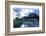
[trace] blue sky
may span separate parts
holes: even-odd
[[[24,16],[28,16],[30,12],[31,13],[37,13],[35,14],[39,15],[39,9],[37,8],[13,8],[13,12],[14,20],[17,16],[19,18],[23,18]]]

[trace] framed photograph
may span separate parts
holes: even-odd
[[[6,8],[5,6],[6,10],[5,15],[6,29],[6,32],[5,30],[6,34],[7,35],[11,35],[11,34],[15,35],[22,34],[31,34],[44,33],[45,31],[45,4],[43,3],[38,3],[30,2],[26,2],[14,1],[6,1]]]

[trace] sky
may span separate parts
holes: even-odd
[[[30,12],[31,13],[37,13],[35,14],[39,15],[39,9],[37,8],[13,8],[13,18],[14,20],[17,16],[19,18],[23,18],[24,16],[28,16]]]

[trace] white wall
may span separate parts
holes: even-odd
[[[5,36],[5,0],[0,0],[0,36]],[[46,36],[46,33],[42,34],[34,34],[22,35],[15,35],[18,36]],[[35,2],[41,2],[39,3],[43,2],[42,3],[46,1],[44,0],[25,0],[26,1],[32,2],[30,1]],[[21,0],[21,1],[25,1],[23,0]],[[45,13],[46,13],[46,12],[45,11]],[[45,20],[46,20],[46,19],[45,18]],[[45,24],[45,26],[46,26],[46,25]]]
[[[5,5],[4,0],[0,0],[0,36],[3,36],[5,32],[5,10],[3,9],[5,9],[4,5],[4,3]]]

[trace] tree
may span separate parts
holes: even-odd
[[[23,19],[20,19],[16,17],[14,21],[14,27],[16,28],[21,27],[22,23],[23,23]]]

